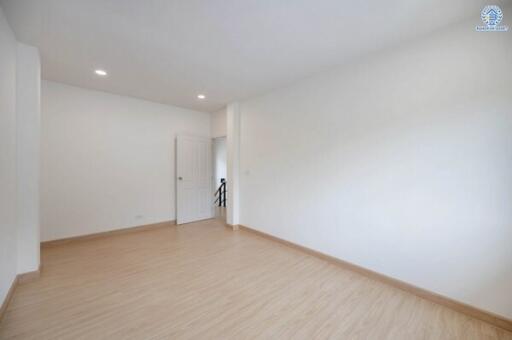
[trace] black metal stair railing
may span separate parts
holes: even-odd
[[[226,207],[226,182],[224,178],[222,178],[221,181],[221,183],[214,195],[216,198],[214,204],[218,204],[219,207]]]

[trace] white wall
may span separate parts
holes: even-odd
[[[220,110],[211,114],[211,134],[212,138],[223,137],[227,136],[227,113],[226,108],[224,108]]]
[[[210,137],[210,114],[197,112],[136,99],[83,89],[52,82],[44,81],[42,89],[42,145],[41,194],[42,240],[50,240],[170,220],[175,220],[175,138],[177,133],[188,133]]]
[[[17,85],[16,89],[17,133],[17,224],[18,254],[17,259],[18,274],[38,270],[40,259],[39,195],[39,172],[40,168],[39,159],[40,133],[40,60],[37,48],[18,43],[17,54]]]
[[[3,302],[10,287],[17,274],[17,242],[16,219],[16,144],[16,63],[17,43],[0,7],[0,304]]]
[[[476,33],[473,21],[435,34],[420,41],[374,54],[350,65],[303,81],[293,86],[241,103],[240,223],[475,306],[512,318],[512,94],[512,33]]]
[[[226,137],[218,137],[213,139],[213,148],[214,170],[214,176],[215,180],[214,184],[215,190],[219,187],[221,178],[225,179],[227,175],[226,171],[227,161],[227,154]]]
[[[237,226],[240,222],[240,157],[241,115],[239,102],[229,103],[226,109],[227,135],[226,141],[227,147],[227,191],[226,198],[227,202],[226,219],[226,223],[233,226]]]

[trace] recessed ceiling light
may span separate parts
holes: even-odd
[[[101,69],[97,69],[96,71],[95,69],[95,73],[100,76],[106,76],[107,74],[107,72],[106,71]]]
[[[198,97],[196,98],[200,99],[204,99],[207,97],[203,94],[200,94],[196,96]]]

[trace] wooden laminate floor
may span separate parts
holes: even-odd
[[[43,249],[42,256],[43,269],[41,279],[18,286],[0,327],[0,339],[330,339],[512,339],[512,334],[329,263],[245,231],[233,232],[216,219],[177,227],[170,227],[66,244]]]

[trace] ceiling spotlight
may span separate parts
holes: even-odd
[[[106,71],[101,69],[97,69],[96,71],[95,69],[95,73],[100,76],[106,76],[107,74],[107,72]]]
[[[198,97],[196,98],[200,99],[204,99],[207,97],[203,94],[200,94],[196,96]]]

